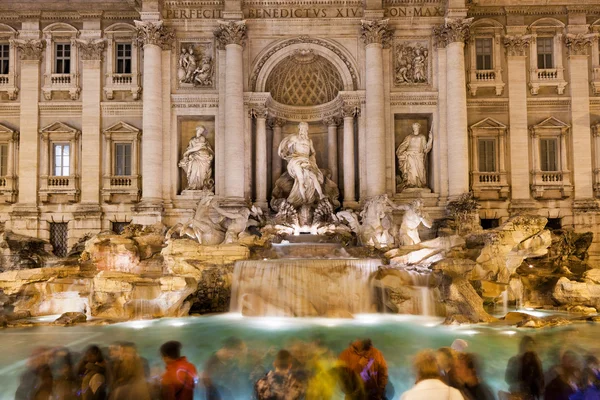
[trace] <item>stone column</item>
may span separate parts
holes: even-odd
[[[388,25],[388,19],[385,20],[361,21],[362,27],[361,36],[366,46],[365,50],[366,66],[365,78],[366,98],[366,117],[368,121],[368,132],[369,137],[366,143],[366,167],[367,171],[366,196],[370,197],[386,193],[386,147],[384,101],[383,52],[383,47],[388,45],[392,36],[392,32]]]
[[[589,81],[588,50],[592,43],[592,35],[580,34],[566,34],[565,41],[568,51],[570,82],[569,86],[571,94],[571,116],[572,154],[577,158],[573,163],[573,180],[575,201],[582,200],[588,200],[593,198],[593,167],[592,158],[590,116]],[[568,169],[567,165],[563,163],[562,170]],[[563,150],[563,155],[567,152]]]
[[[98,39],[80,40],[75,41],[82,59],[83,68],[82,73],[82,105],[81,168],[80,180],[81,194],[81,203],[94,204],[99,208],[99,200],[102,171],[101,170],[101,149],[100,118],[101,112],[100,108],[101,94],[101,64],[105,43],[105,39]]]
[[[12,216],[12,229],[20,233],[38,237],[38,211],[37,207],[38,197],[37,193],[39,176],[38,172],[40,156],[39,149],[39,111],[40,63],[44,48],[45,41],[36,39],[19,39],[11,42],[19,51],[21,65],[20,76],[20,135],[18,173],[18,202],[13,209]]]
[[[253,114],[256,119],[255,173],[255,178],[256,202],[258,206],[266,210],[268,206],[267,201],[267,147],[266,122],[268,115],[268,110],[263,107],[258,107],[253,109]]]
[[[282,139],[282,127],[285,123],[284,119],[277,118],[273,118],[270,122],[273,131],[272,146],[272,163],[271,167],[272,177],[272,187],[274,188],[277,180],[281,176],[282,170],[282,160],[278,153],[279,145]]]
[[[169,46],[175,36],[164,26],[162,20],[134,21],[138,36],[138,42],[143,48],[144,53],[143,66],[143,133],[141,150],[142,168],[142,201],[137,210],[149,212],[153,215],[137,219],[136,223],[148,224],[160,221],[162,212],[163,182],[163,152],[162,133],[163,126],[162,54],[162,46]]]
[[[434,28],[434,34],[437,38],[439,44],[446,44],[447,129],[448,141],[448,163],[449,197],[454,198],[469,191],[469,161],[467,111],[467,102],[464,55],[465,42],[469,36],[469,28],[473,18],[459,19],[446,18],[445,24]]]
[[[328,162],[327,166],[331,173],[331,178],[337,185],[338,180],[337,139],[337,129],[339,122],[338,118],[334,117],[329,117],[322,122],[327,126],[328,132],[327,140],[328,146]]]
[[[355,141],[354,128],[354,120],[359,108],[355,106],[346,106],[342,109],[343,125],[343,173],[344,207],[348,207],[353,208],[357,206],[355,190],[355,154],[354,145]]]
[[[438,103],[437,108],[438,112],[437,121],[435,123],[437,135],[434,139],[434,158],[435,174],[438,179],[437,191],[439,191],[440,199],[439,198],[440,205],[445,205],[448,197],[448,153],[447,118],[447,99],[446,94],[447,90],[446,77],[446,44],[443,40],[440,42],[436,42],[437,54],[438,92]]]
[[[243,78],[243,47],[246,37],[246,26],[245,21],[219,21],[219,25],[215,32],[215,36],[220,45],[226,49],[225,94],[225,148],[224,155],[226,160],[225,169],[224,196],[231,198],[240,198],[244,196],[245,184],[245,169],[248,163],[245,159],[244,126],[244,102],[243,93],[244,89]]]

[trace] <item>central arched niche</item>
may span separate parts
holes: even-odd
[[[266,80],[265,91],[270,92],[273,99],[282,104],[293,106],[313,106],[327,103],[333,100],[339,92],[344,90],[344,82],[336,66],[324,57],[316,53],[311,49],[296,49],[293,53],[280,61],[271,71]]]

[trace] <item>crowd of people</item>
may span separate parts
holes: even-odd
[[[116,342],[106,349],[91,345],[79,356],[65,348],[37,348],[30,357],[15,395],[15,400],[69,400],[73,399],[96,400],[152,400],[156,399],[177,400],[205,399],[212,400],[248,399],[251,392],[256,400],[336,399],[367,400],[399,399],[404,400],[495,400],[600,400],[600,362],[593,355],[581,355],[569,350],[563,352],[558,363],[544,372],[533,338],[526,336],[521,340],[518,353],[508,361],[505,377],[509,390],[495,393],[482,378],[479,358],[468,350],[468,344],[459,338],[449,347],[418,352],[413,360],[415,385],[400,395],[388,381],[388,368],[384,356],[369,339],[357,339],[337,356],[319,341],[290,343],[287,349],[271,352],[272,368],[264,367],[264,355],[253,354],[242,340],[234,337],[225,340],[222,347],[207,360],[200,371],[181,354],[182,344],[176,341],[164,342],[159,351],[164,365],[159,372],[153,370],[131,342]]]

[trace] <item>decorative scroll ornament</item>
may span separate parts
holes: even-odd
[[[105,39],[97,38],[99,39],[91,39],[87,40],[79,39],[75,39],[75,44],[80,51],[81,56],[83,60],[102,60],[104,48],[105,48]]]
[[[397,45],[395,51],[395,85],[399,86],[421,84],[426,84],[428,81],[428,70],[429,64],[428,59],[429,51],[426,43],[403,43]]]
[[[31,39],[27,40],[17,39],[12,39],[11,44],[20,50],[20,60],[35,60],[40,61],[46,44],[45,40]]]
[[[565,37],[565,43],[567,47],[569,55],[587,55],[587,51],[589,47],[591,47],[593,41],[594,35],[590,34],[566,34]]]
[[[170,47],[174,39],[174,35],[172,31],[164,26],[164,21],[161,20],[157,21],[138,21],[134,21],[137,34],[137,41],[140,46],[149,45],[156,45],[166,49]]]
[[[433,34],[435,39],[436,47],[441,48],[446,47],[447,44],[453,42],[466,42],[470,36],[470,26],[473,22],[473,18],[458,19],[446,18],[444,25],[433,27]]]
[[[504,41],[504,45],[506,49],[508,56],[526,56],[528,48],[531,43],[531,35],[517,35],[515,36],[505,36]]]
[[[237,21],[227,21],[219,20],[217,29],[214,32],[215,37],[220,47],[221,48],[225,48],[226,45],[231,44],[236,44],[242,46],[245,44],[247,33],[247,28],[245,20]]]
[[[386,47],[390,43],[393,32],[391,28],[388,26],[389,20],[388,18],[383,20],[361,20],[361,37],[365,44],[365,45],[374,44],[380,44]]]

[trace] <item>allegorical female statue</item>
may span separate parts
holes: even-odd
[[[422,188],[427,187],[427,176],[425,160],[432,147],[433,136],[431,131],[428,139],[425,135],[420,133],[421,124],[415,122],[412,126],[413,132],[405,138],[396,150],[396,154],[398,158],[398,166],[402,175],[403,187],[408,188]]]
[[[187,190],[203,190],[212,191],[214,186],[214,179],[212,179],[212,162],[214,158],[214,152],[209,143],[205,135],[207,132],[204,126],[201,125],[196,128],[196,134],[190,141],[181,161],[179,162],[179,166],[185,170],[187,177]]]
[[[324,197],[322,187],[324,180],[323,174],[319,169],[316,162],[314,146],[308,135],[308,124],[302,121],[299,125],[299,131],[297,134],[288,136],[282,140],[279,146],[278,151],[279,156],[287,161],[287,171],[294,180],[294,184],[286,201],[295,207],[305,204],[313,204]]]

